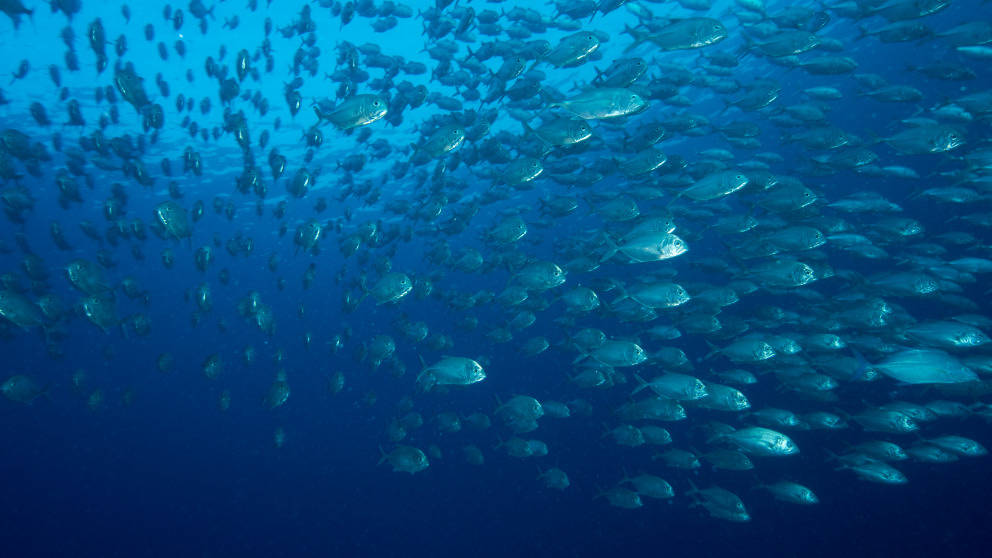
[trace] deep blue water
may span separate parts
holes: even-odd
[[[858,429],[794,432],[800,455],[756,460],[753,472],[665,470],[647,448],[621,448],[603,435],[620,422],[613,411],[630,398],[634,382],[600,390],[581,389],[568,380],[576,353],[563,345],[566,333],[595,326],[616,337],[638,336],[644,324],[623,323],[604,311],[581,317],[573,328],[556,322],[567,314],[557,300],[510,343],[497,344],[485,335],[513,315],[494,302],[462,311],[449,302],[454,295],[503,290],[512,272],[498,264],[470,274],[424,257],[438,241],[446,241],[455,255],[469,246],[494,261],[500,253],[480,240],[501,215],[517,208],[530,227],[518,251],[565,265],[564,249],[604,229],[617,230],[595,213],[593,195],[627,186],[616,171],[591,188],[572,190],[545,177],[506,200],[482,205],[465,232],[448,234],[442,224],[489,187],[493,164],[476,158],[471,140],[448,158],[447,207],[436,221],[414,220],[437,162],[414,168],[399,180],[387,174],[432,115],[449,112],[429,104],[404,110],[402,124],[371,123],[371,140],[386,139],[393,151],[352,174],[336,167],[343,156],[371,152],[369,145],[328,125],[310,163],[302,135],[315,121],[311,100],[334,96],[337,44],[375,42],[385,52],[436,67],[425,51],[424,4],[390,31],[376,34],[361,14],[346,25],[325,6],[312,2],[319,71],[301,72],[303,107],[294,118],[283,100],[294,53],[305,34],[284,38],[278,30],[299,18],[302,2],[217,3],[203,35],[187,4],[181,30],[162,17],[164,3],[131,4],[128,24],[118,6],[88,1],[71,18],[28,0],[33,17],[0,21],[0,48],[11,73],[26,58],[29,74],[3,86],[0,127],[21,129],[53,155],[36,177],[17,162],[19,178],[3,182],[29,188],[35,203],[20,222],[2,221],[3,271],[12,273],[33,299],[51,292],[68,307],[60,326],[23,330],[4,322],[2,376],[31,375],[48,389],[28,405],[0,398],[0,432],[6,449],[0,463],[0,532],[4,556],[332,556],[582,556],[664,554],[796,556],[980,556],[986,553],[988,457],[938,465],[898,463],[910,483],[895,487],[860,481],[827,458],[864,440],[886,438],[911,446],[918,436],[873,435]],[[762,150],[785,157],[771,171],[799,177],[826,202],[865,190],[883,194],[924,226],[923,237],[885,245],[892,257],[874,261],[823,248],[818,252],[835,270],[870,275],[896,268],[912,243],[943,242],[954,256],[989,256],[989,230],[955,218],[989,211],[987,190],[965,205],[914,196],[926,187],[951,185],[962,154],[988,146],[989,113],[965,125],[967,147],[951,153],[902,156],[878,140],[904,128],[899,123],[964,95],[991,89],[986,60],[966,58],[938,39],[889,44],[858,37],[858,26],[877,29],[888,23],[878,15],[854,21],[843,10],[815,5],[832,19],[817,35],[839,40],[862,74],[875,73],[924,93],[919,103],[880,103],[867,97],[852,75],[814,76],[748,53],[731,75],[742,83],[771,79],[781,86],[780,98],[761,112],[723,111],[725,96],[699,84],[679,87],[692,104],[684,109],[659,101],[621,126],[688,112],[722,123],[742,119],[760,124]],[[112,104],[94,98],[93,88],[109,86],[117,62],[133,62],[151,101],[163,105],[166,123],[158,133],[144,132],[136,110],[118,99],[120,122],[106,126],[104,136],[146,137],[140,159],[156,182],[147,188],[119,171],[96,168],[92,150],[83,154],[91,188],[79,177],[82,202],[60,207],[54,177],[81,136],[91,136]],[[809,172],[809,156],[824,154],[784,140],[788,130],[768,120],[782,107],[804,102],[803,88],[834,85],[846,96],[828,111],[828,123],[862,139],[884,165],[911,166],[923,180],[867,177],[843,168],[823,177]],[[267,16],[272,19],[273,71],[256,59],[260,79],[245,78],[240,91],[269,100],[266,115],[241,97],[228,104],[249,120],[251,152],[269,190],[259,215],[255,197],[235,190],[245,157],[230,133],[192,139],[174,102],[179,92],[197,102],[189,117],[207,130],[222,126],[224,106],[203,65],[209,55],[230,68],[239,49],[257,52]],[[677,217],[691,251],[664,264],[605,262],[593,272],[569,271],[566,287],[636,280],[649,266],[677,270],[679,280],[695,286],[727,281],[698,262],[730,256],[703,218]],[[114,224],[103,215],[114,182],[128,192],[124,218],[153,226],[155,205],[167,199],[174,179],[188,210],[199,199],[207,206],[189,241],[158,238],[93,241],[76,225],[87,220],[103,232]],[[152,326],[147,336],[125,326],[100,330],[74,308],[81,296],[66,279],[64,266],[75,258],[98,259],[112,260],[102,273],[114,285],[131,276],[148,294],[148,303],[116,293],[118,316],[145,315]],[[839,402],[821,404],[782,390],[771,374],[743,389],[754,406],[849,413],[896,399],[922,402],[945,397],[932,388],[900,386],[887,377],[870,384],[841,383]],[[496,447],[512,434],[493,414],[499,403],[519,394],[561,401],[586,400],[594,412],[565,419],[543,418],[532,436],[548,443],[549,456],[517,460]],[[570,94],[621,54],[631,38],[619,33],[638,19],[628,7],[582,20],[582,28],[608,34],[595,59],[577,68],[546,69],[545,87]],[[641,2],[659,18],[710,15],[727,24],[729,38],[699,51],[662,52],[648,45],[631,53],[700,73],[698,53],[744,47],[740,5],[721,1],[703,15],[669,3]],[[359,275],[374,281],[386,260],[398,271],[433,280],[435,296],[383,306],[366,299],[351,313],[342,308],[346,291],[360,297]],[[425,422],[402,443],[441,452],[426,471],[408,476],[378,464],[381,449],[392,448],[387,429],[407,398]],[[769,304],[801,312],[869,287],[854,281],[825,278],[810,285],[823,300],[759,290],[724,312],[749,323]],[[431,363],[447,353],[481,359],[488,377],[477,386],[420,393],[415,382],[421,358]],[[675,486],[676,498],[629,510],[612,507],[596,494],[623,479],[625,471],[658,473]],[[689,481],[731,489],[745,501],[752,521],[739,524],[715,520],[688,504]],[[656,147],[695,164],[705,148],[731,149],[737,161],[753,159],[753,151],[733,148],[711,130],[699,137],[674,133]],[[397,378],[358,359],[360,347],[378,333],[392,335],[405,373]],[[664,425],[682,449],[704,449],[698,427],[710,418],[741,426],[749,418],[713,415],[688,407],[689,420]],[[937,31],[992,16],[988,2],[959,2],[920,20]],[[808,508],[777,502],[754,486],[784,478],[813,487],[821,502]],[[376,221],[383,232],[408,231],[410,236],[344,256],[338,244],[364,224]],[[450,336],[454,347],[437,350],[407,342],[393,324],[402,315],[427,322],[433,332]],[[920,435],[957,434],[990,444],[988,423],[977,415],[925,425]],[[99,74],[85,33],[99,17],[111,42],[123,33],[129,47],[122,57],[108,44],[109,67]],[[252,290],[275,312],[276,332],[269,336],[237,314],[237,304]],[[668,344],[686,351],[701,378],[726,362],[701,361],[718,338],[687,334]],[[489,414],[494,426],[486,431],[438,432],[433,417],[448,412]],[[921,322],[956,314],[942,298],[888,298]],[[907,68],[944,60],[965,64],[978,75],[964,82],[935,80]],[[297,225],[312,217],[327,223],[319,255],[302,253],[292,242]],[[580,210],[558,219],[540,216],[537,199],[554,195],[580,195]],[[65,127],[66,107],[47,70],[53,63],[87,124]],[[301,166],[319,172],[315,187],[301,200],[287,194],[286,183]],[[293,390],[285,405],[267,410],[261,402],[280,369]],[[959,292],[978,306],[971,314],[989,315],[988,282],[980,275]],[[33,291],[20,263],[29,252],[40,256],[50,277]],[[572,487],[559,493],[538,482],[539,467],[567,470]],[[506,10],[525,3],[459,2],[441,12],[457,21],[458,10]],[[348,182],[372,181],[382,194],[378,203],[344,195]],[[214,307],[196,320],[191,291],[205,281],[211,288]],[[396,77],[455,98],[464,94],[431,78],[429,73]],[[68,71],[60,30],[73,27],[80,70]],[[519,343],[540,334],[555,346],[534,358],[518,353]],[[182,172],[182,153],[188,145],[202,155],[203,176]],[[272,181],[266,159],[273,146],[288,158],[286,174]],[[574,155],[589,170],[615,148],[608,143]],[[252,254],[232,256],[223,246],[238,233],[255,240]],[[500,100],[491,133],[521,129]],[[945,231],[968,231],[978,240],[962,248],[936,238]],[[196,268],[193,253],[208,244],[216,257],[205,273]],[[471,442],[486,455],[482,466],[465,463],[460,447]],[[59,221],[73,250],[57,250],[48,228]],[[663,212],[672,196],[638,202],[643,215]],[[216,353],[224,365],[217,379],[205,378],[202,363]],[[727,202],[730,211],[768,217],[746,199]],[[37,99],[54,124],[39,127],[27,110]],[[408,200],[415,209],[400,216],[384,207],[389,200]],[[343,391],[330,394],[327,379],[339,371],[347,377]],[[869,231],[879,215],[850,217],[858,231]],[[489,37],[457,43],[461,59]],[[596,122],[594,134],[615,141],[611,124]],[[155,361],[164,352],[175,358],[170,371],[160,372]],[[553,29],[535,36],[555,43],[568,33]],[[300,278],[313,262],[317,277],[307,289]],[[794,3],[768,1],[765,10],[773,15]],[[235,209],[232,219],[213,209],[216,200]],[[161,265],[165,248],[176,254],[174,267]],[[466,315],[479,319],[475,331],[458,324]],[[332,352],[329,341],[344,333],[344,348]],[[154,84],[158,72],[169,85],[168,97]],[[223,390],[230,390],[230,409],[218,408]],[[288,202],[284,219],[272,215],[281,200]],[[179,38],[187,44],[184,58],[171,46]],[[158,41],[168,44],[168,61],[158,57]],[[154,41],[144,40],[144,24],[155,26]],[[250,345],[258,355],[248,364],[242,355]],[[272,135],[266,148],[258,146],[263,129]],[[213,104],[205,115],[198,108],[203,97]],[[281,448],[273,440],[278,428],[286,434]],[[313,210],[318,197],[329,203],[321,213]],[[237,30],[221,27],[236,13]],[[866,334],[890,339],[893,329]],[[548,18],[551,6],[533,5]],[[171,177],[159,164],[171,160]]]

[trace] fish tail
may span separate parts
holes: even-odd
[[[632,478],[629,472],[626,468],[627,467],[622,467],[621,470],[624,476],[620,483],[628,482],[632,480]]]
[[[614,257],[619,250],[619,247],[616,242],[609,234],[604,232],[603,234],[607,249],[606,253],[600,257],[600,263],[605,262]]]
[[[630,395],[634,395],[638,393],[649,386],[648,382],[647,382],[635,372],[634,376],[638,384],[638,385]]]
[[[719,111],[718,115],[724,115],[728,110],[734,106],[733,102],[725,98],[721,98],[721,102],[724,104],[723,108]]]
[[[601,488],[599,486],[595,486],[596,494],[593,498],[593,500],[595,500],[601,498],[605,496],[605,491]]]
[[[869,366],[869,364],[865,358],[853,345],[849,345],[850,349],[858,364],[858,366],[852,374],[850,381],[859,381],[865,379],[866,371]]]
[[[645,41],[646,37],[645,33],[637,31],[637,29],[625,24],[624,29],[622,33],[629,35],[635,40],[623,50],[624,53],[628,52],[639,46]]]
[[[539,88],[538,94],[542,100],[549,104],[549,108],[556,108],[563,107],[563,103],[558,101],[555,97],[548,92],[543,88]]]
[[[582,361],[588,358],[590,358],[590,354],[586,352],[581,352],[581,354],[572,361],[573,365],[577,364]]]
[[[720,349],[707,340],[706,343],[710,351],[708,354],[703,357],[703,361],[707,360],[720,353]]]
[[[705,441],[706,444],[711,444],[713,443],[722,441],[726,436],[726,434],[720,433],[713,436],[712,436]]]
[[[609,304],[610,307],[614,307],[621,302],[627,299],[631,298],[625,289],[621,284],[616,287],[619,292],[619,296]]]
[[[741,47],[739,47],[735,53],[739,58],[748,54],[750,54],[752,49],[754,45],[754,40],[746,34],[743,35],[744,43]]]

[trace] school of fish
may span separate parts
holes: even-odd
[[[127,4],[112,9],[80,0],[0,0],[4,49],[11,78],[0,90],[0,200],[6,219],[0,243],[0,336],[8,353],[36,346],[32,368],[0,370],[4,402],[34,413],[74,397],[96,413],[109,405],[140,405],[141,389],[106,385],[97,371],[66,364],[67,345],[79,337],[112,365],[162,372],[195,389],[217,389],[219,413],[241,404],[275,415],[318,375],[328,398],[379,410],[378,470],[429,476],[439,462],[448,467],[538,467],[535,488],[588,492],[590,502],[631,509],[670,499],[717,519],[746,522],[755,499],[814,506],[832,486],[795,466],[787,477],[762,473],[766,461],[812,459],[832,464],[836,482],[903,484],[941,471],[928,467],[987,455],[983,440],[961,434],[992,421],[992,323],[988,301],[992,265],[992,4],[978,0],[834,0],[798,3],[769,0],[555,0],[551,2],[339,0],[155,4],[162,17],[139,22]],[[581,423],[589,451],[617,457],[602,486],[575,484],[546,424],[557,420]],[[62,29],[40,40],[63,54],[51,59],[10,46],[37,33],[45,21]],[[219,331],[224,343],[192,355],[183,340],[197,331]],[[144,363],[114,361],[115,346],[151,347]],[[273,378],[266,391],[247,395],[237,385],[249,373]],[[296,353],[319,354],[320,370],[294,368]],[[293,443],[292,424],[275,427],[274,445]],[[755,491],[729,490],[725,479],[746,476]],[[200,37],[224,41],[218,52],[200,47]],[[201,367],[192,380],[177,361]]]

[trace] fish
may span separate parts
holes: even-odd
[[[711,18],[699,17],[675,20],[655,32],[646,32],[628,27],[623,30],[634,38],[633,42],[624,51],[632,50],[645,42],[651,42],[663,51],[682,50],[700,48],[715,44],[727,38],[728,32],[726,28],[720,21]]]
[[[49,388],[38,383],[36,379],[27,375],[15,375],[6,379],[0,386],[0,393],[9,400],[25,405],[30,404],[38,398],[46,394]]]
[[[403,299],[413,291],[413,283],[409,276],[400,272],[390,272],[385,274],[373,285],[366,290],[366,293],[374,298],[377,304],[395,304]]]
[[[483,367],[477,362],[471,359],[463,357],[445,357],[430,366],[425,365],[417,378],[417,382],[426,391],[438,385],[470,385],[483,381],[486,377]]]
[[[606,119],[620,117],[638,113],[646,109],[649,104],[637,94],[629,89],[615,88],[597,88],[579,94],[562,102],[550,105],[553,107],[559,107],[572,114],[586,120]]]
[[[318,118],[318,124],[326,121],[342,130],[348,130],[359,127],[366,126],[384,118],[388,113],[388,104],[381,96],[372,94],[359,94],[348,98],[335,105],[328,106],[328,102],[314,103],[314,109]]]
[[[744,504],[737,495],[721,487],[715,486],[699,490],[690,480],[692,490],[686,493],[693,499],[693,505],[703,507],[711,517],[734,522],[750,522],[750,516],[746,509]]]
[[[749,427],[716,437],[713,441],[725,441],[738,447],[744,452],[757,456],[785,456],[797,454],[800,450],[789,437],[777,431],[762,427]]]
[[[413,446],[399,445],[388,453],[380,448],[382,456],[378,464],[387,463],[393,468],[393,472],[400,472],[407,473],[412,475],[427,469],[430,464],[429,460],[422,450]]]
[[[903,350],[894,354],[875,366],[878,371],[901,382],[909,384],[936,384],[972,382],[978,380],[978,376],[969,368],[952,355],[937,349],[923,348],[911,349]]]
[[[192,228],[188,218],[188,211],[172,200],[168,200],[156,206],[154,213],[157,220],[168,236],[178,239],[189,238],[192,236]]]
[[[46,325],[46,319],[39,306],[24,295],[18,292],[9,290],[0,290],[0,317],[24,330]]]

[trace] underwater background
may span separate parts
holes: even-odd
[[[948,463],[929,462],[926,450],[894,463],[908,483],[871,482],[845,469],[878,462],[853,446],[876,439],[915,447],[944,434],[989,444],[989,309],[992,80],[992,3],[978,1],[800,2],[339,2],[237,1],[185,3],[1,0],[0,41],[9,80],[0,87],[3,318],[0,417],[0,528],[5,556],[328,556],[578,556],[664,554],[804,556],[979,556],[987,553],[989,458],[964,454]],[[684,419],[659,422],[622,417],[624,405],[651,395],[635,380],[675,372],[721,385],[732,368],[752,372],[757,383],[736,385],[751,404],[735,413],[685,405]],[[752,455],[754,468],[732,472],[706,460],[690,471],[668,466],[657,456],[673,447],[703,455],[736,447],[713,420],[740,430],[755,423],[786,433],[801,450],[795,455]],[[953,401],[957,413],[923,418],[912,432],[879,431],[856,418],[895,402]],[[960,380],[895,377],[887,359],[921,348],[938,350],[968,374]],[[693,299],[676,308],[623,307],[621,294],[650,281],[678,281]],[[755,332],[788,337],[807,349],[752,361],[731,359],[725,348]],[[688,251],[642,259],[629,250],[634,224],[649,223],[652,245],[673,235],[655,226],[670,218]],[[641,472],[665,478],[675,495],[618,507],[616,489]],[[584,327],[644,348],[646,361],[623,363],[575,340]],[[485,369],[484,381],[444,382],[420,372],[449,355],[471,358]],[[725,521],[693,487],[722,486],[744,501],[749,521]],[[532,396],[549,408],[532,431],[505,418],[506,402]],[[618,440],[614,427],[660,425],[672,433],[669,447]],[[763,487],[784,479],[814,490],[815,506],[778,501]],[[727,169],[741,169],[746,183],[711,196],[686,190]],[[392,471],[399,446],[423,449],[430,466],[413,474]],[[813,274],[794,285],[758,271],[801,260]],[[703,16],[721,22],[727,32],[706,37],[669,27]],[[547,129],[587,122],[592,138],[554,144]],[[819,228],[822,243],[801,247],[775,233],[798,226]],[[375,94],[390,109],[365,121],[347,99]],[[557,263],[565,284],[543,285],[529,274],[535,261]],[[543,440],[548,455],[510,456],[508,439]],[[850,58],[857,66],[821,72],[801,65],[822,56]],[[621,164],[654,148],[666,161],[642,173]],[[805,339],[828,331],[847,342],[837,351],[809,349]],[[845,428],[815,429],[802,417],[821,410],[842,418]],[[568,102],[597,87],[644,101],[629,107],[609,95]],[[527,283],[528,301],[507,305],[498,296],[515,283]],[[887,308],[867,324],[849,311],[881,299]],[[504,240],[499,225],[512,217],[526,222],[526,233]],[[776,427],[760,409],[787,409],[797,422]],[[409,287],[397,292],[378,282],[392,271],[406,274]],[[647,66],[627,80],[615,63],[634,56]],[[562,491],[545,483],[550,467],[566,471],[570,485]],[[127,71],[140,76],[147,100],[127,96]],[[723,331],[692,331],[692,318],[719,318]],[[704,292],[733,285],[732,300],[702,302]],[[731,123],[755,125],[757,144],[733,133]],[[523,79],[534,83],[528,95],[498,95]],[[647,330],[662,323],[683,330],[667,340]],[[533,176],[510,174],[523,159],[542,168]],[[174,228],[159,210],[168,199],[182,227]],[[80,259],[90,262],[81,281],[66,270]],[[821,390],[792,380],[806,373],[827,384]],[[435,152],[438,130],[461,136]],[[576,50],[568,39],[583,32],[597,37]],[[965,341],[948,322],[980,330]],[[650,122],[664,129],[659,139],[642,139]],[[915,291],[911,277],[929,279],[937,287]],[[426,339],[405,331],[412,322],[424,322]],[[685,359],[668,362],[661,347],[677,348]],[[503,67],[515,55],[527,62],[514,73]],[[816,201],[791,200],[803,184]],[[843,200],[866,203],[854,211],[830,204]],[[567,416],[550,416],[551,402],[563,402]],[[717,50],[734,61],[721,64],[705,58]],[[285,157],[284,173],[271,163],[273,150]],[[310,225],[319,226],[319,240],[306,244]],[[98,20],[107,43],[92,42]],[[733,231],[734,218],[758,223]]]

